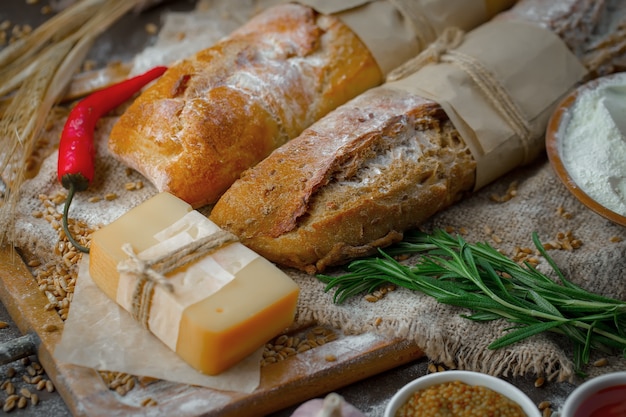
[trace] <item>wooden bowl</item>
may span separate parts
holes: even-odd
[[[585,206],[601,216],[619,225],[626,226],[626,217],[619,214],[601,204],[586,193],[579,187],[571,177],[561,157],[561,146],[562,132],[569,122],[570,113],[570,109],[574,104],[581,93],[588,89],[592,89],[597,88],[600,83],[614,77],[624,77],[626,74],[618,73],[612,75],[601,77],[580,86],[563,98],[550,118],[545,137],[547,155],[552,166],[558,177],[568,190]]]

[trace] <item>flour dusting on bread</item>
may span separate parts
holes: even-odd
[[[296,4],[282,4],[262,12],[213,46],[175,64],[152,86],[142,93],[124,113],[111,132],[109,146],[112,153],[129,166],[140,172],[161,191],[168,191],[197,208],[214,202],[239,176],[242,171],[260,161],[274,149],[297,135],[305,128],[334,108],[369,88],[382,83],[382,74],[370,52],[355,34],[336,17],[320,15],[311,8]]]

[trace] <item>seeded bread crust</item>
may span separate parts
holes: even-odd
[[[354,258],[373,254],[379,248],[401,240],[404,231],[416,227],[429,217],[453,203],[473,189],[475,178],[475,162],[464,142],[439,105],[431,101],[383,85],[372,89],[338,108],[305,130],[302,134],[274,152],[265,160],[242,175],[215,205],[210,217],[215,223],[239,236],[244,244],[276,263],[312,273],[321,272],[330,266],[344,263]],[[626,6],[623,1],[609,0],[600,5],[592,0],[521,0],[512,10],[497,17],[520,19],[548,28],[558,34],[589,70],[591,77],[624,69],[623,64],[626,33]]]
[[[113,128],[109,140],[109,150],[128,166],[137,170],[153,183],[159,191],[168,191],[197,208],[214,202],[239,176],[242,171],[260,161],[274,149],[296,136],[305,128],[334,108],[366,90],[382,82],[382,74],[368,49],[353,32],[336,17],[318,14],[311,8],[296,4],[282,4],[262,12],[216,45],[174,65],[127,109]]]

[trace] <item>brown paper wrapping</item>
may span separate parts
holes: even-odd
[[[475,190],[498,178],[515,167],[531,161],[545,148],[544,135],[547,122],[555,106],[563,95],[584,78],[586,70],[576,57],[566,46],[559,37],[550,31],[528,23],[509,20],[495,20],[485,24],[465,35],[461,44],[453,51],[472,58],[481,65],[508,95],[527,123],[528,133],[523,139],[503,112],[504,106],[494,104],[466,71],[455,63],[445,62],[445,51],[439,62],[426,65],[407,77],[385,84],[391,87],[405,90],[437,102],[441,105],[469,147],[477,162]]]
[[[321,13],[336,15],[361,38],[374,57],[384,75],[420,52],[432,42],[448,27],[452,26],[467,30],[474,28],[514,4],[515,0],[345,0],[341,1],[331,0],[301,0],[297,2],[311,7]]]

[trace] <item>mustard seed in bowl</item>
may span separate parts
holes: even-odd
[[[449,370],[444,372],[429,373],[409,382],[394,394],[388,403],[385,409],[384,417],[403,417],[430,416],[455,417],[474,416],[487,417],[492,416],[541,417],[542,415],[537,406],[526,394],[512,384],[500,378],[479,372],[460,370]]]
[[[473,416],[496,417],[527,417],[519,405],[505,396],[484,386],[467,384],[458,380],[433,385],[429,387],[415,392],[404,405],[396,411],[396,417],[440,417],[469,417]]]

